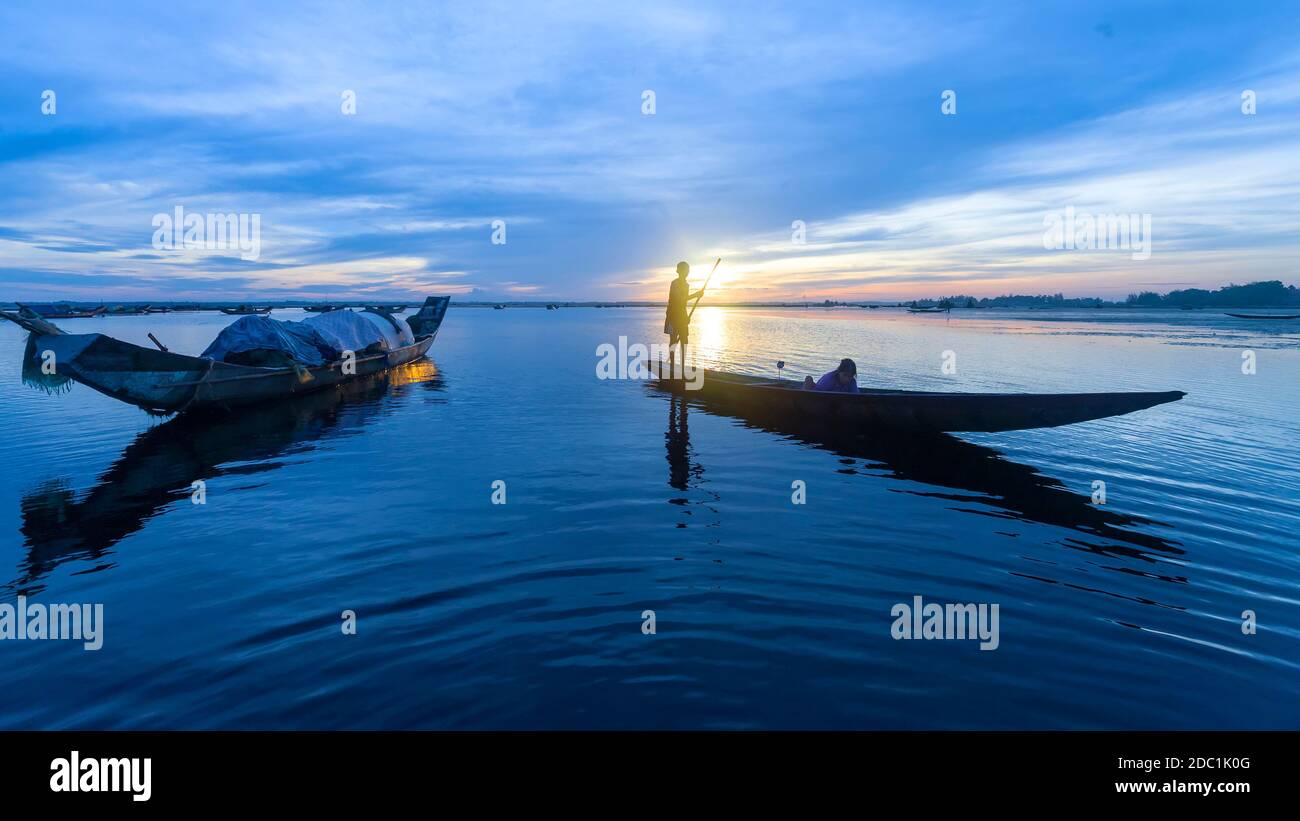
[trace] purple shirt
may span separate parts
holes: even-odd
[[[820,391],[854,393],[858,393],[859,391],[856,381],[856,377],[846,385],[840,383],[838,376],[838,371],[832,370],[821,377],[815,384],[814,390]]]

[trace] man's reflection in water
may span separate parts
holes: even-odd
[[[669,473],[669,485],[675,489],[684,491],[689,489],[692,477],[698,478],[702,472],[702,466],[692,464],[690,460],[690,446],[688,424],[688,404],[684,399],[674,396],[670,398],[668,428],[665,435]],[[673,499],[672,504],[687,504],[687,499]]]
[[[668,500],[670,504],[680,507],[684,516],[693,516],[696,510],[706,511],[706,521],[695,523],[704,527],[717,527],[721,524],[717,509],[712,503],[719,501],[719,494],[703,487],[703,466],[693,462],[688,425],[688,403],[682,398],[673,395],[669,401],[669,419],[665,439],[669,469],[669,486],[684,493]],[[684,492],[693,490],[697,493],[693,501]],[[715,535],[708,543],[718,545],[719,538]],[[676,528],[687,528],[686,522],[678,522]]]

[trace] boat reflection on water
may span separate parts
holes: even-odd
[[[20,594],[39,592],[41,578],[67,560],[99,560],[115,543],[144,527],[149,520],[177,502],[188,501],[195,481],[233,473],[248,475],[272,471],[280,467],[279,456],[312,450],[318,441],[357,434],[379,414],[380,406],[395,400],[415,386],[441,392],[443,382],[434,363],[422,359],[375,376],[362,378],[332,389],[259,405],[235,413],[209,412],[181,415],[141,433],[87,493],[79,497],[65,479],[46,482],[24,495],[21,504],[21,531],[28,551],[18,579],[4,586]]]
[[[1059,480],[1039,473],[1034,467],[1006,460],[999,451],[940,433],[881,432],[877,435],[828,433],[824,423],[803,423],[789,416],[746,412],[742,417],[732,404],[724,405],[699,397],[688,399],[650,387],[667,398],[670,410],[667,444],[671,486],[678,491],[697,485],[704,468],[694,461],[686,422],[689,404],[713,415],[740,420],[744,426],[773,433],[865,464],[853,469],[837,468],[841,473],[888,471],[888,478],[931,486],[932,490],[902,490],[907,493],[959,503],[962,512],[1058,526],[1081,534],[1064,542],[1066,547],[1105,556],[1118,556],[1152,563],[1154,554],[1183,555],[1179,543],[1136,529],[1167,525],[1150,519],[1118,513],[1092,503],[1090,498],[1071,491]],[[1184,578],[1152,575],[1163,580],[1182,583]]]

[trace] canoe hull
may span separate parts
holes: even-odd
[[[429,297],[418,312],[405,321],[415,335],[412,345],[348,360],[346,373],[343,360],[314,367],[266,368],[240,365],[143,347],[101,334],[68,334],[45,320],[0,310],[0,317],[14,322],[30,332],[30,351],[41,360],[23,365],[42,367],[47,360],[53,363],[55,375],[76,381],[104,394],[152,412],[167,413],[216,408],[233,408],[328,389],[346,382],[378,374],[424,357],[435,339],[447,309],[449,297]]]
[[[97,338],[68,360],[58,356],[59,349],[76,340],[77,334],[40,338],[36,344],[55,351],[58,373],[118,400],[160,413],[242,406],[327,389],[356,378],[370,376],[424,357],[434,340],[434,334],[417,339],[414,344],[382,354],[356,359],[355,373],[344,373],[339,362],[301,370],[248,367],[147,349],[97,334]]]
[[[1179,391],[1151,392],[1051,394],[985,394],[905,391],[865,389],[857,395],[804,390],[798,383],[706,370],[693,391],[688,380],[665,378],[662,364],[651,368],[658,388],[713,403],[733,414],[818,420],[841,431],[867,430],[879,428],[934,432],[992,432],[1053,427],[1120,415],[1181,399],[1185,394]]]

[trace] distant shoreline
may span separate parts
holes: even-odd
[[[1037,305],[953,306],[945,310],[957,313],[1006,310],[1019,311],[1153,311],[1173,313],[1248,310],[1289,309],[1295,306],[1270,304],[1210,306],[1191,308],[1172,306],[1151,306],[1114,303],[1091,306],[1067,305]],[[556,308],[663,308],[665,303],[652,301],[572,302],[567,301],[535,302],[531,301],[503,302],[458,301],[453,297],[450,307],[475,308],[524,308],[537,309]],[[914,306],[910,303],[838,302],[833,304],[793,302],[707,302],[700,306],[749,309],[787,309],[810,310],[878,309],[907,310]],[[215,311],[232,306],[232,302],[187,303],[181,308],[175,303],[147,302],[115,302],[116,306],[135,309],[147,306],[167,306],[169,312],[181,313],[188,312]],[[342,308],[365,308],[366,304],[349,302],[315,302],[290,301],[286,302],[256,302],[258,306],[280,310],[303,309],[310,305],[330,305]],[[39,302],[35,300],[22,300],[25,305],[56,305],[79,309],[91,309],[100,303],[77,301]],[[17,310],[17,302],[0,303],[0,310]],[[920,301],[919,307],[936,308],[931,300]],[[413,301],[405,305],[404,309],[414,310],[420,303]]]
[[[1175,290],[1162,295],[1148,291],[1132,294],[1123,302],[1055,295],[1004,295],[990,298],[959,295],[937,298],[880,301],[867,299],[810,301],[728,302],[709,301],[706,306],[734,308],[827,309],[838,308],[861,309],[896,308],[959,310],[1166,310],[1170,311],[1300,309],[1300,290],[1276,279],[1239,285],[1230,284],[1213,291],[1198,289]],[[114,302],[110,308],[108,301],[92,302],[63,300],[52,302],[32,300],[31,305],[56,306],[71,311],[108,308],[108,313],[127,313],[147,306],[157,312],[197,311],[250,306],[285,309],[324,306],[336,308],[361,308],[372,306],[413,309],[424,301],[422,297],[406,299],[358,300],[322,300],[296,299],[273,301],[255,301],[247,298],[221,301],[197,301],[179,300]],[[660,308],[665,303],[655,300],[459,300],[453,295],[451,304],[458,307],[503,308]]]

